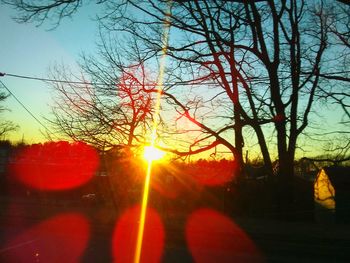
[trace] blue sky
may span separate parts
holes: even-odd
[[[64,19],[58,27],[53,30],[49,30],[52,26],[49,22],[37,28],[34,23],[24,24],[18,24],[11,18],[17,13],[8,7],[2,5],[0,9],[0,33],[2,37],[0,44],[0,72],[39,77],[47,77],[50,68],[56,64],[63,64],[68,65],[73,68],[77,68],[75,61],[79,58],[79,54],[86,52],[91,53],[95,47],[95,42],[97,31],[97,25],[91,18],[95,16],[96,7],[89,5],[83,8],[71,19]],[[49,112],[49,105],[51,101],[50,88],[46,83],[35,81],[19,79],[11,77],[4,77],[0,79],[34,115],[42,121],[45,121],[41,118]],[[21,140],[23,135],[26,142],[33,143],[44,139],[39,129],[43,130],[37,122],[16,102],[14,98],[10,97],[6,101],[5,105],[10,111],[3,113],[1,118],[13,121],[21,126],[19,131],[11,135],[10,139],[17,140]]]
[[[49,22],[37,28],[34,23],[24,24],[18,24],[11,17],[15,16],[16,12],[7,6],[1,6],[0,11],[0,32],[1,36],[0,49],[0,72],[39,77],[47,77],[49,72],[49,68],[57,64],[64,64],[69,66],[74,69],[78,69],[75,61],[79,59],[79,55],[84,52],[93,54],[96,49],[96,41],[98,32],[97,23],[92,19],[99,10],[97,5],[89,4],[84,6],[74,15],[72,19],[68,18],[62,20],[59,26],[53,30],[48,30],[53,27]],[[51,102],[51,93],[50,86],[43,82],[19,79],[10,77],[4,77],[0,79],[34,115],[43,122],[50,110],[49,106]],[[15,141],[20,141],[24,135],[24,140],[28,143],[33,143],[46,140],[39,130],[45,130],[10,96],[4,105],[11,111],[3,113],[1,117],[12,121],[20,126],[18,132],[12,134],[9,138]],[[315,126],[323,128],[326,130],[332,131],[344,128],[345,127],[338,127],[337,123],[341,120],[341,112],[334,107],[330,107],[330,109],[322,109],[323,118],[316,121],[323,124],[321,126],[312,124],[310,127]],[[306,136],[300,140],[301,144],[312,144],[314,149],[314,142],[310,142]],[[315,109],[315,114],[319,114],[321,109]]]

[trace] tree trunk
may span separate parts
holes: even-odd
[[[235,124],[234,128],[235,136],[235,148],[236,150],[235,159],[237,166],[237,174],[240,178],[244,170],[243,169],[244,162],[243,159],[243,153],[244,141],[242,132],[243,124],[242,126],[241,113],[241,107],[239,98],[239,94],[237,81],[237,77],[235,76],[236,81],[233,82],[233,97],[234,106],[233,104],[234,110],[234,118]]]
[[[289,154],[290,153],[286,152],[282,155],[280,155],[279,164],[279,169],[277,185],[278,211],[280,218],[286,220],[292,220],[294,215],[295,210],[294,201],[294,197],[295,193],[294,192],[293,182],[294,176],[293,178],[294,172],[294,156]]]
[[[265,137],[262,130],[260,125],[257,125],[254,129],[256,133],[261,151],[263,157],[264,163],[264,167],[268,177],[271,177],[273,174],[272,162],[270,156],[268,148],[266,142]]]

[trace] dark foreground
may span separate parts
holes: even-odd
[[[228,217],[221,213],[208,209],[199,208],[191,214],[164,214],[156,215],[156,220],[160,219],[160,224],[146,225],[150,230],[149,234],[145,234],[145,245],[150,252],[144,257],[144,262],[297,262],[350,262],[350,225],[323,225],[310,222],[286,222],[262,219]],[[69,206],[63,207],[57,204],[36,204],[22,200],[12,201],[11,204],[2,200],[1,204],[0,233],[0,262],[112,262],[130,262],[130,254],[129,259],[124,255],[120,258],[118,253],[129,253],[123,248],[121,252],[117,247],[125,247],[128,231],[135,231],[138,225],[138,220],[134,221],[130,216],[122,225],[117,222],[129,217],[113,212],[113,207],[92,205]],[[77,220],[76,224],[71,226],[63,220]],[[163,236],[157,235],[163,230]],[[146,259],[147,255],[153,260]],[[153,249],[157,250],[153,256]]]

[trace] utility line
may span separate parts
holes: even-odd
[[[2,84],[2,85],[16,101],[20,104],[22,108],[24,108],[30,116],[48,132],[51,134],[53,134],[36,116],[24,105],[6,85],[0,80],[0,84]],[[0,73],[0,77],[4,76],[3,75],[3,73]]]
[[[0,76],[8,76],[12,77],[25,79],[42,81],[51,82],[61,83],[72,84],[86,84],[93,85],[91,84],[100,85],[107,85],[109,84],[96,83],[77,81],[59,80],[44,78],[35,77],[31,76],[20,75],[7,73],[0,73]]]
[[[62,80],[46,78],[36,77],[32,76],[15,74],[0,72],[0,77],[8,76],[10,77],[26,79],[33,80],[48,82],[61,83],[70,84],[93,85],[106,86],[115,85],[118,83],[109,83],[80,81],[66,80]],[[163,86],[171,86],[178,85],[187,86],[214,85],[218,85],[218,83],[210,82],[179,82],[175,83],[163,83]],[[267,75],[262,77],[250,77],[245,81],[258,82],[263,81],[267,81],[270,79]],[[341,72],[333,72],[323,73],[319,76],[329,75],[327,76],[333,76],[337,74],[346,73],[350,73],[350,71],[343,71]],[[143,86],[154,87],[160,86],[157,84],[143,84]],[[301,75],[307,75],[311,74],[311,72],[302,72]],[[285,77],[281,77],[278,79],[285,79]]]
[[[116,83],[110,83],[94,82],[80,81],[66,80],[62,80],[46,78],[37,77],[25,75],[14,74],[8,73],[4,73],[0,72],[0,77],[7,76],[17,78],[33,80],[58,83],[73,84],[89,85],[110,86],[118,84]],[[176,82],[172,83],[163,83],[163,86],[173,86],[177,85],[186,86],[197,86],[204,85],[217,86],[218,84],[219,83],[211,82]],[[269,80],[269,77],[251,77],[246,81],[251,81],[256,82],[261,81],[265,81]],[[143,86],[150,87],[157,87],[160,85],[155,83],[153,84],[142,84]]]
[[[22,75],[7,73],[1,73],[0,71],[0,77],[6,76],[18,78],[33,80],[49,82],[61,83],[70,84],[94,85],[107,86],[111,85],[115,85],[118,83],[108,83],[90,82],[84,81],[86,82],[81,81],[61,80],[35,77],[31,76]],[[180,83],[167,83],[168,86],[179,85],[186,85],[190,86],[195,85],[217,85],[217,83],[210,83],[206,82],[200,83],[178,82]],[[157,84],[143,84],[143,86],[155,87],[160,86]]]

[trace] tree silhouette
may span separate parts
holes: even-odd
[[[140,51],[147,58],[156,58],[163,50],[162,33],[165,22],[171,27],[171,36],[167,52],[168,58],[168,81],[174,84],[166,87],[164,94],[176,109],[179,115],[188,119],[199,129],[195,132],[202,132],[194,144],[190,142],[190,153],[195,153],[222,145],[230,150],[241,168],[243,165],[243,152],[245,135],[250,132],[259,145],[267,172],[272,174],[271,157],[276,150],[280,165],[280,176],[288,181],[293,175],[293,164],[299,139],[315,116],[314,110],[316,105],[321,106],[325,99],[330,99],[340,105],[344,111],[344,122],[348,123],[348,74],[346,70],[349,53],[348,22],[349,6],[339,1],[335,6],[333,1],[237,1],[158,1],[154,0],[142,1],[127,0],[116,3],[101,1],[97,3],[108,5],[109,13],[100,18],[101,26],[108,31],[130,38],[139,43]],[[44,22],[52,13],[57,23],[64,17],[72,15],[82,3],[78,0],[56,1],[45,6],[35,1],[23,1],[12,3],[22,12],[19,20]],[[183,91],[185,86],[189,86],[187,95],[179,95]],[[213,111],[208,119],[206,109]],[[205,86],[207,94],[202,94]]]
[[[131,149],[144,144],[146,140],[145,136],[152,119],[152,99],[151,94],[145,91],[139,79],[145,78],[143,65],[135,65],[128,68],[124,68],[122,72],[113,72],[113,69],[103,71],[98,64],[92,64],[89,58],[85,58],[86,73],[95,83],[88,82],[84,85],[78,84],[67,84],[57,83],[53,85],[56,96],[54,105],[52,107],[53,118],[48,119],[55,131],[65,135],[76,141],[83,141],[93,145],[103,151],[115,146],[124,147]],[[57,67],[53,70],[53,75],[60,79],[70,78],[71,75],[64,69]],[[99,70],[98,74],[94,70]],[[139,74],[139,78],[135,77]],[[114,75],[119,73],[119,76]]]
[[[213,98],[221,97],[232,110],[231,115],[217,116],[217,121],[232,117],[232,122],[211,132],[206,126],[202,126],[202,131],[211,133],[205,138],[214,142],[208,145],[224,144],[222,140],[217,136],[223,128],[224,131],[234,130],[234,143],[230,143],[230,148],[234,153],[235,159],[242,163],[243,135],[243,127],[250,127],[254,130],[267,169],[271,174],[271,154],[274,145],[268,144],[271,129],[275,130],[275,138],[281,177],[290,178],[293,174],[293,166],[298,139],[303,133],[311,120],[316,99],[327,91],[333,97],[344,94],[336,91],[344,88],[332,81],[332,89],[327,85],[326,80],[330,80],[333,68],[338,64],[342,56],[350,54],[345,42],[341,53],[336,50],[337,45],[331,35],[343,36],[345,31],[335,31],[339,26],[337,19],[349,9],[341,4],[337,7],[333,7],[330,2],[324,1],[315,4],[304,1],[251,1],[247,2],[235,1],[176,1],[172,3],[171,13],[167,12],[167,2],[159,1],[147,1],[141,2],[127,1],[115,7],[115,13],[106,19],[115,30],[129,34],[143,42],[148,52],[161,50],[159,35],[166,16],[176,37],[169,44],[167,55],[171,58],[173,80],[179,84],[168,89],[167,94],[171,93],[175,94],[182,82],[187,84],[212,82],[218,84],[212,88]],[[198,113],[199,102],[205,101],[204,96],[197,96],[192,99],[182,107],[182,114],[194,122],[204,119]],[[347,76],[343,65],[340,72],[334,81]],[[142,11],[145,16],[132,16],[134,10]],[[188,115],[191,111],[197,113],[195,117]],[[152,32],[151,37],[143,32]],[[179,104],[174,95],[173,102]],[[213,99],[207,99],[208,103],[213,103]]]
[[[0,122],[0,138],[4,139],[7,134],[14,131],[18,129],[18,126],[16,125],[11,121],[5,121],[4,120]],[[0,92],[0,103],[4,102],[9,96],[9,94],[7,94],[4,92]],[[6,108],[0,105],[0,113],[6,110]]]

